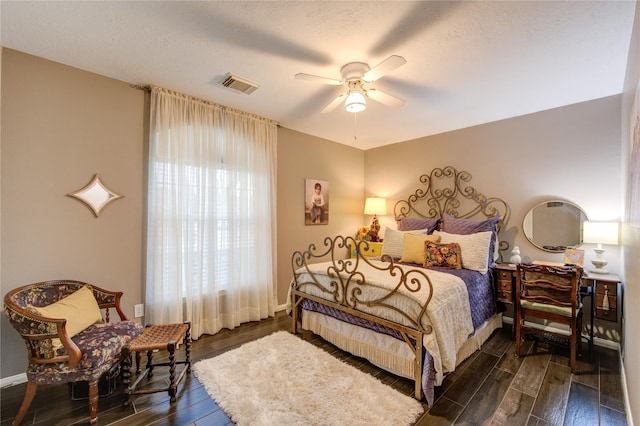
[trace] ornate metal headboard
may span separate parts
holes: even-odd
[[[424,174],[418,179],[424,186],[419,188],[406,200],[399,200],[394,207],[394,213],[396,220],[406,217],[439,218],[445,213],[456,218],[476,218],[483,219],[499,216],[501,220],[498,225],[498,233],[510,216],[510,208],[504,200],[496,197],[488,198],[473,187],[467,184],[471,179],[471,174],[465,171],[459,171],[451,166],[442,168],[435,168],[428,174]],[[510,246],[504,241],[500,241],[500,250],[507,250]]]

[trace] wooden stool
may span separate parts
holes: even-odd
[[[156,325],[148,324],[139,336],[123,347],[123,366],[122,377],[125,388],[125,395],[124,406],[128,405],[131,394],[144,394],[168,391],[172,404],[176,399],[177,387],[185,373],[191,373],[190,348],[190,320],[180,324]],[[153,388],[136,390],[137,386],[144,378],[153,376],[153,369],[158,366],[169,366],[169,387]],[[145,350],[147,354],[147,364],[144,372],[136,378],[135,382],[129,386],[131,379],[131,354],[135,352],[139,353]],[[152,359],[154,350],[166,350],[170,353],[168,362],[154,363]],[[175,348],[182,337],[185,347],[185,360],[176,361],[175,357]],[[177,380],[175,375],[176,364],[184,364]],[[140,363],[137,363],[137,374],[140,374]]]

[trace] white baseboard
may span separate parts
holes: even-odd
[[[628,392],[627,383],[624,365],[624,361],[622,355],[620,351],[618,351],[619,358],[621,367],[621,381],[625,404],[625,409],[626,413],[627,423],[630,426],[634,425],[632,413],[630,409],[630,402]]]
[[[18,384],[27,382],[27,380],[26,373],[22,373],[14,376],[7,377],[0,379],[0,387],[3,388],[16,385]]]

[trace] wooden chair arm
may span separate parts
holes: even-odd
[[[9,306],[5,303],[5,310],[9,319],[25,341],[27,348],[30,362],[42,364],[64,362],[68,362],[70,368],[74,368],[78,366],[82,356],[82,352],[77,346],[69,337],[66,330],[66,319],[58,319],[45,317],[16,306]],[[56,353],[56,344],[55,339],[59,339],[59,341],[66,350],[67,354],[59,357]]]
[[[98,304],[101,309],[105,309],[105,321],[110,323],[110,316],[109,309],[114,308],[118,314],[120,321],[127,321],[128,317],[121,308],[121,299],[123,295],[123,292],[106,290],[91,284],[94,295]]]

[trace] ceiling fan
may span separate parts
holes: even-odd
[[[299,73],[295,75],[296,79],[306,80],[336,86],[345,86],[347,90],[339,95],[328,104],[320,113],[327,113],[331,111],[344,101],[347,111],[352,112],[358,112],[366,109],[366,97],[388,106],[395,107],[399,107],[404,104],[404,100],[380,91],[368,85],[379,79],[388,73],[405,64],[406,60],[402,56],[392,55],[371,69],[368,64],[360,62],[354,62],[344,65],[341,69],[342,80],[338,80],[304,73]]]

